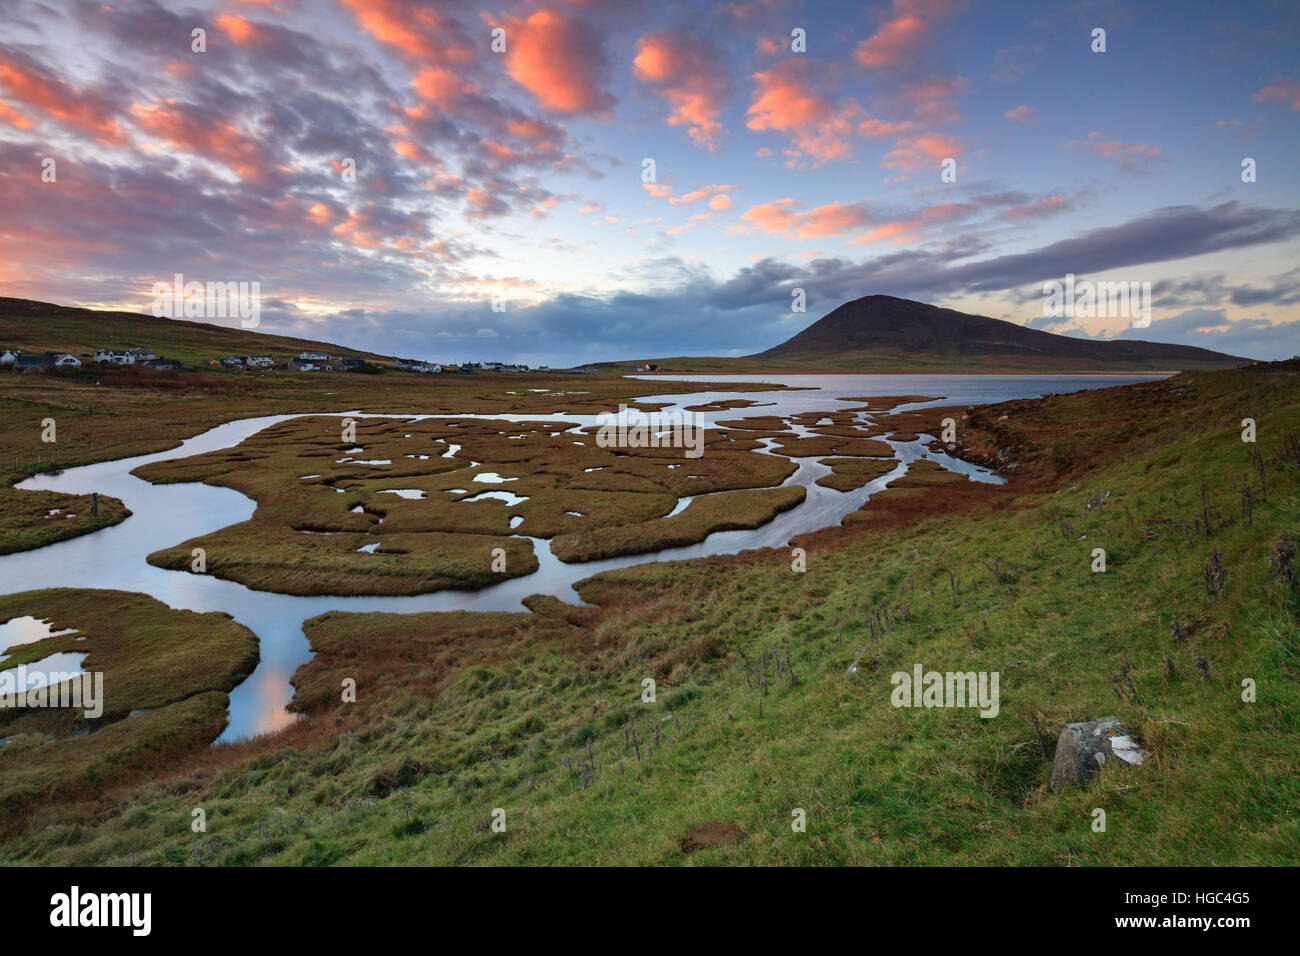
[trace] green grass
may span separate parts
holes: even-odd
[[[1283,532],[1300,540],[1300,463],[1283,443],[1300,432],[1300,398],[1285,378],[1235,372],[1181,376],[1166,383],[996,406],[960,426],[971,454],[998,453],[1014,437],[1020,479],[958,505],[948,483],[900,490],[930,496],[930,518],[806,536],[807,571],[795,573],[788,550],[630,567],[580,584],[588,609],[532,598],[533,614],[324,614],[305,627],[317,656],[295,676],[298,706],[311,715],[292,738],[214,752],[220,769],[201,775],[186,766],[103,801],[53,806],[0,844],[0,859],[38,863],[429,864],[1287,865],[1300,860],[1300,647],[1296,585],[1276,576],[1268,560]],[[1143,767],[1110,766],[1092,786],[1054,795],[1047,786],[1054,740],[1063,723],[1117,713],[1151,753]],[[930,669],[1000,672],[1000,715],[984,720],[973,710],[892,708],[890,675],[919,663]],[[697,825],[737,824],[749,838],[686,855],[679,844]],[[1222,598],[1207,590],[1203,569],[1216,548],[1226,573]],[[189,809],[208,809],[208,833],[189,832]],[[1259,445],[1240,441],[1240,419],[1257,419]],[[357,680],[357,703],[339,701],[342,678]],[[1107,572],[1091,573],[1092,548],[1107,549]],[[1173,619],[1199,625],[1180,641],[1170,636]],[[792,809],[807,811],[807,833],[791,832]],[[487,826],[494,807],[506,810],[504,835]],[[1093,808],[1107,810],[1107,832],[1091,831]],[[657,681],[656,702],[642,703],[643,679]],[[588,785],[582,771],[589,741],[596,765]],[[891,515],[889,493],[863,511]],[[1243,679],[1257,683],[1258,700],[1242,701]],[[1247,517],[1242,488],[1254,489]]]

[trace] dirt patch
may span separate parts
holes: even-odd
[[[682,852],[689,855],[702,850],[738,842],[747,839],[747,835],[738,825],[718,822],[706,822],[692,830],[679,844]]]
[[[406,756],[396,767],[379,771],[372,775],[364,791],[367,795],[383,798],[398,790],[407,789],[420,781],[429,771],[423,764]]]

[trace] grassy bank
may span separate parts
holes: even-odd
[[[98,496],[98,514],[92,514],[92,496],[42,491],[21,491],[8,487],[0,487],[0,512],[4,517],[0,524],[0,554],[30,550],[117,524],[132,514],[119,499],[103,495]]]
[[[81,666],[86,674],[102,673],[102,715],[87,718],[83,709],[0,706],[0,806],[5,830],[24,827],[31,814],[40,817],[40,806],[96,794],[108,787],[149,778],[184,754],[201,750],[218,736],[226,723],[227,694],[251,672],[259,657],[255,635],[225,614],[176,610],[148,596],[120,591],[59,588],[0,596],[0,623],[27,616],[47,621],[54,636],[8,649],[0,669],[29,665],[59,653],[85,653]]]

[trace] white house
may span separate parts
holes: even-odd
[[[441,365],[422,360],[395,358],[393,364],[395,369],[423,373],[434,373],[443,371]]]
[[[321,362],[328,361],[330,357],[327,353],[308,351],[300,352],[299,358],[305,361],[312,362]]]
[[[135,361],[150,361],[158,358],[157,354],[148,348],[139,347],[128,350],[129,354],[132,355]]]
[[[275,362],[271,356],[248,356],[245,362],[246,366],[256,368],[275,368]]]
[[[75,356],[65,353],[61,353],[54,356],[54,367],[61,369],[77,369],[82,367],[82,363]]]
[[[94,361],[97,363],[108,363],[120,365],[131,365],[135,363],[136,357],[131,351],[106,349],[100,349],[94,353]]]
[[[17,360],[22,354],[21,350],[15,349],[6,349],[0,353],[0,367],[10,367],[16,364]]]

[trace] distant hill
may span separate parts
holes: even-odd
[[[876,355],[965,361],[977,364],[1015,362],[1106,368],[1139,366],[1166,369],[1213,368],[1240,365],[1250,360],[1195,347],[1130,340],[1091,340],[1056,334],[1008,322],[885,295],[871,295],[844,304],[783,343],[750,358],[822,360],[837,367],[851,367]]]
[[[202,366],[210,359],[236,355],[270,355],[281,363],[303,351],[321,351],[333,355],[353,356],[370,361],[391,361],[391,357],[342,347],[335,344],[197,322],[136,313],[93,310],[16,298],[0,297],[0,348],[18,348],[30,354],[42,354],[48,351],[66,351],[85,360],[98,349],[144,347],[189,366]]]
[[[1036,371],[1043,372],[1082,371],[1203,370],[1245,365],[1252,360],[1195,347],[1124,339],[1092,340],[1056,334],[1004,321],[886,295],[872,295],[847,302],[781,344],[756,354],[740,358],[677,358],[645,360],[666,370],[711,372],[742,371]],[[628,363],[608,363],[617,368]]]

